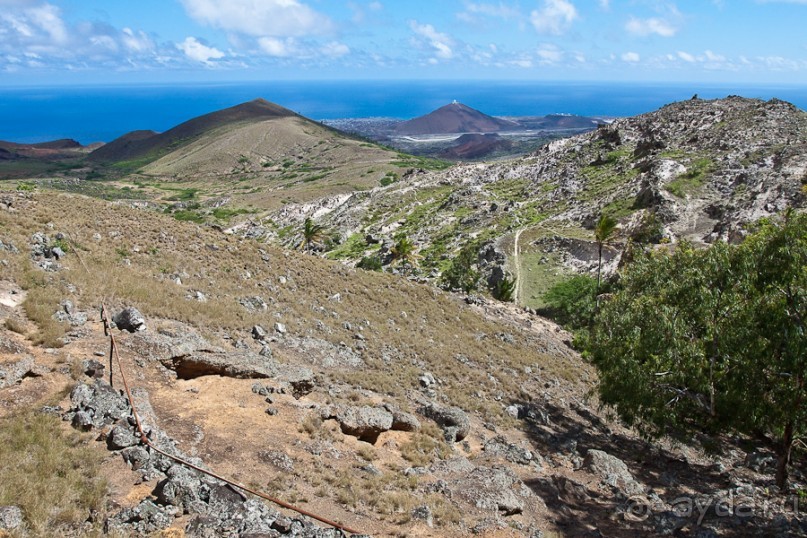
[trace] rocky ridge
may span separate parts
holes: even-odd
[[[352,248],[336,249],[330,256],[354,262],[364,256],[388,250],[396,234],[406,234],[418,244],[421,255],[419,277],[436,278],[458,248],[471,242],[492,243],[504,256],[512,256],[515,231],[528,231],[519,247],[534,254],[526,267],[506,267],[512,273],[525,270],[547,271],[534,263],[590,272],[596,265],[596,249],[585,246],[592,243],[592,227],[601,213],[612,214],[620,223],[618,245],[632,239],[654,243],[687,240],[704,244],[721,239],[738,240],[749,223],[787,209],[804,207],[807,178],[807,113],[781,100],[762,101],[734,96],[714,101],[695,99],[668,105],[654,112],[617,120],[590,133],[551,143],[532,155],[508,162],[459,166],[440,172],[415,171],[390,186],[359,193],[331,204],[292,205],[271,217],[281,225],[297,225],[295,219],[313,215],[324,225],[339,232]],[[609,256],[608,270],[617,267],[620,249]]]

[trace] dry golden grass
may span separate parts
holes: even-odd
[[[442,433],[434,423],[428,422],[422,425],[421,431],[414,433],[408,442],[403,444],[400,448],[401,456],[413,466],[418,467],[426,466],[439,459],[444,459],[451,453],[451,449],[447,445],[442,437]]]
[[[102,509],[102,503],[106,490],[106,483],[97,477],[101,458],[100,453],[87,447],[88,438],[75,432],[65,432],[62,424],[57,418],[33,412],[24,412],[0,419],[0,505],[17,505],[23,510],[25,521],[33,536],[54,536],[75,528],[86,521],[92,511]]]
[[[0,212],[0,238],[20,247],[20,255],[0,254],[9,264],[2,278],[10,278],[29,292],[24,308],[33,323],[25,325],[32,341],[54,347],[68,328],[52,318],[65,298],[95,318],[102,301],[112,313],[124,305],[136,306],[146,317],[150,332],[159,330],[161,323],[176,319],[194,327],[215,344],[228,347],[237,339],[251,341],[249,332],[256,323],[271,331],[276,320],[286,325],[288,335],[271,345],[276,359],[298,364],[311,360],[324,387],[337,389],[313,394],[327,404],[376,405],[387,401],[409,412],[416,399],[410,393],[421,389],[418,378],[426,370],[435,376],[440,401],[466,410],[474,421],[489,421],[506,429],[514,423],[503,411],[510,399],[530,399],[519,391],[528,382],[525,366],[547,378],[572,378],[579,363],[546,355],[537,336],[514,325],[487,319],[455,296],[388,274],[360,271],[328,260],[229,235],[146,209],[136,209],[89,198],[41,191],[29,207],[16,213]],[[405,477],[402,469],[412,466],[428,466],[453,454],[435,423],[424,419],[421,432],[396,432],[374,447],[343,434],[336,420],[322,421],[316,411],[300,411],[294,471],[263,473],[256,486],[293,503],[320,498],[340,511],[365,512],[388,525],[409,525],[413,508],[428,505],[438,526],[449,526],[461,520],[455,502],[439,494],[427,495],[416,477]],[[64,269],[47,273],[33,267],[27,248],[33,232],[66,233],[73,249],[60,263]],[[302,337],[320,340],[325,351],[361,347],[362,366],[321,367],[317,361],[283,343]],[[269,307],[265,310],[247,310],[238,300],[260,295]],[[333,460],[308,455],[307,446],[348,456]],[[208,299],[204,303],[192,298],[198,290]]]
[[[15,332],[22,335],[26,335],[26,328],[24,324],[20,320],[10,317],[5,320],[4,325],[9,331]]]
[[[290,334],[313,336],[338,347],[344,342],[353,345],[357,331],[363,334],[365,368],[338,367],[325,372],[332,380],[385,395],[400,396],[418,387],[418,375],[427,370],[441,381],[440,390],[452,403],[487,420],[503,418],[503,405],[495,397],[503,393],[517,394],[526,365],[548,377],[576,379],[578,367],[544,354],[517,328],[486,320],[452,295],[387,274],[362,271],[327,260],[228,235],[147,210],[130,208],[83,197],[39,192],[34,206],[15,214],[0,212],[0,236],[13,241],[24,249],[32,232],[66,233],[76,250],[63,260],[66,270],[48,274],[32,268],[24,253],[12,260],[10,274],[30,291],[25,310],[39,328],[34,338],[46,345],[54,345],[65,328],[51,317],[65,297],[87,310],[96,311],[103,300],[111,310],[125,304],[135,306],[149,318],[175,319],[193,325],[209,336],[225,333],[244,338],[254,323],[270,328],[277,320],[285,324]],[[259,295],[269,305],[266,311],[247,311],[238,300]],[[204,303],[188,298],[198,290],[208,298]],[[175,284],[172,275],[180,275],[182,284]],[[67,292],[67,282],[76,287],[74,293]],[[91,272],[83,270],[79,255]],[[341,300],[330,299],[339,293]]]

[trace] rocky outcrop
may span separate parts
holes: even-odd
[[[584,467],[601,478],[602,482],[618,490],[622,493],[628,496],[643,493],[644,487],[634,479],[627,466],[623,461],[605,452],[598,450],[590,449],[587,453],[584,462]]]
[[[253,379],[270,378],[290,386],[292,394],[298,399],[312,391],[315,386],[315,380],[313,372],[308,368],[280,363],[271,357],[246,351],[228,353],[212,351],[199,351],[186,355],[180,355],[164,359],[160,361],[164,366],[174,371],[179,379],[192,379],[203,376],[214,375],[246,379]]]
[[[394,430],[411,432],[418,431],[421,427],[420,422],[416,416],[410,413],[407,413],[392,405],[384,403],[383,408],[387,411],[392,414],[393,419],[392,424],[390,429]]]
[[[517,476],[512,470],[503,466],[486,467],[467,464],[468,470],[452,482],[450,487],[452,494],[465,499],[477,508],[507,516],[522,513],[534,498],[532,492]]]
[[[443,171],[416,171],[388,187],[352,197],[322,219],[322,225],[351,234],[369,235],[382,243],[391,243],[396,234],[404,233],[427,253],[414,272],[420,278],[438,281],[446,260],[476,240],[501,245],[508,264],[513,253],[512,237],[519,228],[534,229],[534,235],[574,241],[558,243],[555,253],[542,251],[540,244],[528,247],[535,255],[532,269],[553,270],[559,266],[593,274],[597,271],[593,226],[603,211],[616,217],[621,224],[603,270],[607,274],[616,270],[627,238],[654,243],[686,239],[698,244],[742,239],[747,224],[790,207],[804,207],[803,183],[807,174],[807,114],[788,103],[731,97],[712,101],[696,99],[673,104],[634,118],[621,118],[593,132],[550,143],[533,154],[513,161],[455,166]],[[477,260],[482,279],[492,285],[503,277],[505,261],[484,257]],[[304,215],[295,221],[276,214],[278,225],[299,225]],[[375,251],[368,242],[366,250],[358,253],[353,263]],[[638,230],[652,220],[658,224],[656,231]],[[567,245],[575,250],[564,255]]]
[[[93,384],[79,383],[71,393],[71,408],[63,417],[84,430],[99,429],[106,438],[109,449],[120,453],[124,460],[147,481],[157,480],[152,497],[145,499],[135,506],[121,510],[105,519],[104,532],[126,535],[147,535],[166,529],[182,514],[188,514],[190,519],[184,530],[185,536],[194,537],[290,536],[295,537],[344,537],[342,531],[320,528],[305,520],[288,518],[261,502],[247,497],[231,486],[157,453],[141,443],[130,407],[124,397],[103,381],[98,380]],[[163,451],[204,468],[203,462],[182,453],[171,438],[157,426],[155,416],[145,392],[141,390],[133,394],[146,437]],[[13,511],[0,507],[0,530],[5,523],[14,524]]]
[[[466,413],[457,407],[444,406],[433,403],[419,408],[420,414],[432,420],[438,424],[443,431],[446,441],[450,443],[461,441],[466,438],[470,430],[470,421]]]
[[[46,373],[47,369],[37,365],[32,357],[28,356],[16,361],[0,363],[0,388],[4,388],[18,383],[23,379],[27,377],[38,377]]]
[[[486,442],[483,446],[485,454],[501,458],[512,463],[523,465],[528,465],[532,464],[540,466],[540,456],[527,449],[518,446],[509,442],[502,436],[497,436]]]

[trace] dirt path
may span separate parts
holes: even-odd
[[[514,300],[515,304],[519,305],[521,304],[520,299],[522,285],[521,284],[521,275],[520,277],[521,270],[519,257],[520,253],[519,242],[521,233],[527,228],[521,228],[516,231],[514,238],[514,252],[513,259],[514,271],[515,285]]]

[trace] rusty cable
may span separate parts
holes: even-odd
[[[144,431],[129,386],[122,363],[115,338],[112,332],[108,312],[102,300],[101,307],[101,321],[103,325],[105,336],[109,338],[110,344],[109,360],[111,365],[114,356],[132,412],[140,442],[159,454],[187,467],[253,495],[273,503],[281,507],[311,518],[327,525],[348,533],[357,535],[362,533],[342,524],[328,519],[264,493],[228,479],[213,472],[202,468],[180,457],[170,454],[153,444]],[[71,240],[80,263],[87,272],[92,274],[78,253],[75,242]],[[110,383],[113,370],[110,366]]]

